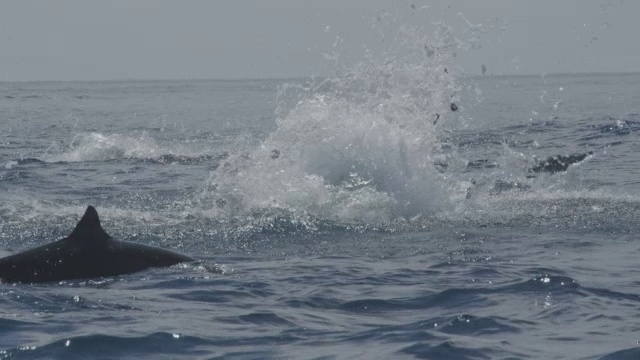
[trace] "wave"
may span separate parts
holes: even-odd
[[[640,349],[636,347],[632,348],[621,350],[605,355],[599,358],[601,360],[634,360],[640,358]]]
[[[44,94],[34,94],[22,95],[12,94],[10,95],[5,95],[4,98],[8,100],[29,100],[48,99],[52,99],[52,97]]]
[[[584,120],[585,125],[580,129],[580,133],[585,133],[580,135],[579,141],[591,143],[598,140],[616,139],[617,137],[627,136],[640,131],[640,115],[633,113],[622,117],[613,117],[609,116],[597,118],[589,118]],[[618,145],[619,140],[609,144]]]
[[[183,358],[187,357],[192,358],[206,355],[210,355],[210,351],[203,348],[212,344],[212,342],[202,338],[161,332],[139,336],[123,336],[96,334],[90,335],[74,336],[42,345],[32,346],[24,346],[4,351],[4,356],[12,358],[49,359],[53,358],[62,359],[115,358],[123,359],[128,358],[134,359],[139,358],[167,359],[179,357]]]
[[[223,151],[217,154],[211,154],[201,150],[194,150],[184,145],[162,145],[144,131],[138,136],[132,136],[120,134],[105,134],[94,132],[77,134],[67,148],[57,153],[49,154],[40,159],[25,159],[17,160],[19,165],[41,162],[51,163],[60,162],[69,163],[73,162],[106,161],[125,159],[142,160],[161,165],[189,165],[207,162],[218,162],[228,157],[228,153]]]

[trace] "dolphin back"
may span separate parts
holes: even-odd
[[[94,207],[89,206],[83,216],[69,236],[63,239],[10,256],[0,259],[0,281],[6,283],[40,283],[76,279],[95,278],[133,273],[154,267],[164,267],[195,260],[191,257],[164,249],[143,244],[114,240],[102,228],[97,212]]]

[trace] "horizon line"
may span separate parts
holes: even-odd
[[[75,79],[67,80],[59,79],[37,80],[6,80],[0,79],[0,83],[43,83],[66,82],[133,82],[137,81],[142,82],[165,82],[198,81],[213,81],[230,82],[253,81],[275,81],[298,80],[303,80],[315,78],[328,78],[332,76],[312,75],[305,76],[275,77],[263,77],[265,78],[254,77],[206,78],[208,77],[198,78],[127,78],[105,79]],[[461,78],[485,78],[516,77],[559,77],[566,76],[589,75],[595,76],[600,75],[627,75],[640,74],[640,71],[598,71],[594,72],[560,72],[556,73],[526,74],[462,74]]]

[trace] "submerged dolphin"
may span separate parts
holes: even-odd
[[[536,165],[529,169],[529,173],[545,173],[554,174],[559,172],[563,172],[568,170],[569,166],[580,163],[593,154],[592,150],[588,152],[568,155],[560,155],[550,156],[542,160],[537,162]]]
[[[163,267],[185,262],[195,261],[191,257],[155,247],[141,244],[115,240],[106,233],[101,226],[97,212],[93,206],[89,206],[71,234],[67,237],[58,241],[0,259],[0,281],[4,283],[40,283],[75,279],[105,277],[132,273],[153,267]]]

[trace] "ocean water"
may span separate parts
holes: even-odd
[[[0,284],[0,357],[14,359],[346,359],[640,359],[640,284],[638,232],[640,228],[640,74],[587,74],[476,78],[449,64],[452,52],[444,42],[391,60],[369,60],[334,77],[281,80],[65,82],[0,83],[0,248],[3,256],[62,238],[71,231],[88,205],[96,206],[106,230],[114,238],[164,247],[196,257],[199,262],[115,277],[44,284]],[[545,157],[589,152],[587,159],[557,174],[533,173],[528,170]]]

